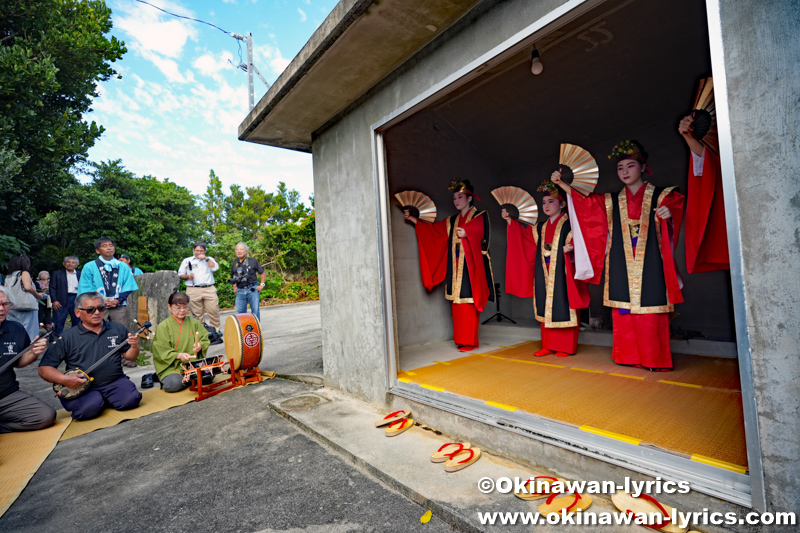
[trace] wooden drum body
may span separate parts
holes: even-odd
[[[251,369],[257,367],[261,361],[263,348],[262,339],[262,333],[259,321],[251,313],[240,313],[227,318],[224,331],[224,339],[226,352],[232,372]]]

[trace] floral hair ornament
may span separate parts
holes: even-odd
[[[544,180],[537,189],[537,192],[543,192],[547,195],[557,199],[560,201],[566,201],[560,188],[554,184],[551,180]]]
[[[453,179],[448,187],[449,190],[455,193],[463,193],[472,196],[476,201],[482,201],[478,196],[474,194],[474,188],[468,180],[461,181],[454,177]]]
[[[610,159],[615,158],[618,162],[627,159],[632,159],[642,164],[644,172],[651,176],[652,176],[651,166],[647,164],[648,153],[644,151],[644,147],[636,140],[624,140],[615,145],[608,157]]]

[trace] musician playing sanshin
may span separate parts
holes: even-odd
[[[562,192],[549,180],[537,189],[545,194],[541,203],[546,219],[535,226],[527,227],[510,217],[505,209],[500,213],[507,224],[506,292],[524,298],[533,298],[535,316],[541,327],[542,349],[533,354],[540,357],[553,354],[559,358],[576,354],[578,344],[580,309],[588,307],[590,296],[585,282],[574,279],[572,234],[568,215],[564,212],[566,201]]]
[[[120,345],[127,342],[129,346],[126,351],[117,353],[103,361],[90,375],[93,379],[89,388],[81,395],[71,400],[60,398],[62,406],[77,420],[86,420],[98,417],[107,405],[119,410],[135,409],[143,397],[134,384],[122,371],[121,358],[133,362],[139,353],[139,337],[130,334],[125,326],[119,323],[105,321],[103,317],[106,309],[104,296],[96,291],[79,294],[75,302],[76,312],[81,321],[79,325],[64,332],[61,339],[48,349],[39,364],[39,376],[51,383],[59,383],[70,389],[77,389],[85,383],[86,379],[78,375],[61,373],[57,367],[64,361],[67,371],[75,369],[86,370]]]
[[[183,369],[181,364],[204,356],[208,349],[210,342],[206,328],[201,322],[191,316],[187,316],[190,299],[185,293],[173,293],[168,300],[171,315],[158,325],[153,340],[153,361],[163,390],[167,392],[177,392],[184,389],[190,385],[189,381],[184,382],[181,373]],[[203,378],[204,383],[210,380]],[[213,381],[213,376],[208,377]]]
[[[667,371],[672,369],[669,328],[669,313],[674,310],[674,304],[684,302],[681,290],[682,283],[678,275],[673,255],[683,213],[683,196],[672,187],[657,187],[641,178],[644,173],[650,174],[646,151],[636,140],[626,140],[616,145],[609,157],[617,160],[617,174],[625,186],[619,193],[591,194],[585,198],[575,193],[562,181],[560,172],[554,172],[550,178],[568,194],[569,213],[574,240],[585,240],[588,258],[577,252],[583,248],[576,245],[576,278],[598,284],[605,263],[604,305],[613,307],[613,360],[618,364],[635,366],[655,371]]]
[[[0,374],[0,433],[37,430],[52,426],[57,416],[55,410],[38,398],[20,390],[14,368],[22,368],[34,362],[47,348],[46,340],[35,338],[32,349],[19,357],[15,363],[10,362],[32,343],[22,324],[7,319],[9,310],[14,306],[10,291],[5,287],[0,286],[0,368],[8,365]]]
[[[494,301],[494,287],[488,250],[490,235],[489,219],[485,211],[479,211],[473,206],[474,188],[468,180],[460,181],[454,179],[449,188],[453,193],[454,206],[460,213],[431,224],[417,219],[405,210],[405,219],[415,224],[420,256],[420,266],[423,284],[428,291],[444,280],[445,284],[445,299],[452,301],[452,314],[454,341],[459,351],[471,351],[479,346],[478,330],[480,314],[489,300]]]

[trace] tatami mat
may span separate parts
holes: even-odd
[[[607,347],[583,347],[577,356],[565,358],[531,356],[540,343],[536,341],[494,351],[489,354],[473,355],[400,374],[404,381],[435,387],[457,394],[527,412],[580,427],[587,426],[641,440],[641,445],[650,445],[685,456],[700,455],[738,465],[747,465],[741,395],[734,389],[729,360],[694,356],[676,357],[676,372],[657,373],[611,364],[611,349]]]
[[[59,417],[54,425],[44,430],[25,432],[7,433],[0,435],[0,517],[4,514],[26,486],[37,470],[55,447],[59,439],[70,424],[70,419],[69,415]]]

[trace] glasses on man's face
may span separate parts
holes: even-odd
[[[184,305],[172,305],[172,308],[177,311],[188,311],[189,309],[189,307]]]
[[[7,301],[3,301],[5,302],[0,302],[0,307],[10,308],[12,307],[12,303]]]
[[[81,308],[77,308],[77,309],[87,313],[87,314],[91,315],[98,311],[102,313],[106,310],[106,306],[95,306],[97,307],[91,306],[93,307]]]

